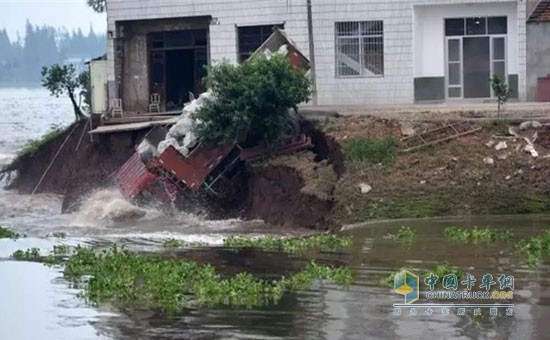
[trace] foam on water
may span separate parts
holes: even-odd
[[[134,222],[142,220],[149,220],[160,217],[163,214],[156,209],[139,207],[132,204],[125,199],[118,190],[114,188],[108,189],[99,189],[90,194],[83,202],[79,210],[75,215],[75,224],[80,225],[90,225],[105,226],[112,225],[116,223],[126,222]]]

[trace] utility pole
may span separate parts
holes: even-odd
[[[311,0],[307,0],[307,9],[308,29],[309,51],[310,67],[310,71],[312,83],[312,99],[313,105],[317,105],[318,103],[316,83],[316,66],[315,59],[313,27],[312,10],[312,5]]]

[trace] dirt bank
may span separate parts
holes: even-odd
[[[396,218],[423,217],[447,215],[539,213],[550,211],[550,158],[543,157],[550,154],[550,126],[521,131],[519,136],[502,136],[508,132],[508,123],[483,123],[481,131],[411,153],[398,152],[402,147],[399,142],[405,130],[421,133],[446,123],[415,122],[403,130],[399,121],[364,117],[331,117],[314,122],[305,122],[303,128],[312,138],[315,147],[309,151],[262,161],[249,165],[239,196],[240,202],[230,202],[214,213],[215,218],[238,217],[249,219],[260,218],[274,225],[327,229],[377,218]],[[18,157],[8,170],[18,170],[19,174],[11,183],[10,188],[26,193],[32,192],[58,149],[68,136],[68,141],[36,192],[51,192],[66,195],[63,206],[64,212],[75,206],[79,198],[95,187],[112,184],[112,174],[134,153],[134,146],[146,132],[116,134],[98,137],[92,142],[85,133],[86,121],[76,123],[63,134],[44,144],[35,154]],[[367,158],[359,161],[350,157],[348,145],[358,140],[368,140],[368,144],[389,138],[395,142],[395,148],[378,152],[377,157],[385,157],[388,161],[373,161],[368,159],[372,149],[366,151]],[[525,137],[534,142],[534,146],[540,155],[536,158],[524,151],[526,143]],[[500,142],[506,142],[506,147],[496,151],[495,146]],[[76,147],[83,136],[78,152]]]
[[[89,126],[86,120],[81,120],[73,124],[64,132],[52,140],[41,145],[36,152],[17,157],[4,171],[13,171],[17,172],[7,189],[15,189],[22,193],[28,194],[33,192],[55,155],[59,151],[56,159],[36,190],[37,193],[49,192],[64,195],[63,212],[71,210],[81,197],[86,194],[92,189],[110,184],[112,180],[111,176],[131,155],[134,151],[134,143],[143,136],[139,133],[122,133],[95,137],[93,142],[87,133]]]

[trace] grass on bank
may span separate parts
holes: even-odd
[[[17,151],[17,158],[25,156],[31,156],[35,154],[41,147],[43,145],[57,138],[67,131],[67,127],[56,126],[52,126],[50,130],[44,135],[37,139],[28,141],[22,148]]]
[[[394,164],[398,149],[398,143],[396,139],[391,137],[381,139],[361,138],[355,138],[342,142],[342,149],[347,160],[355,162],[366,162],[372,164],[378,164],[389,165]]]
[[[477,226],[472,229],[466,229],[455,226],[451,226],[444,229],[443,233],[446,239],[463,242],[482,243],[488,243],[497,241],[502,240],[504,241],[513,239],[514,234],[508,230],[501,231],[490,229],[489,227],[483,228],[478,228]]]
[[[352,246],[352,238],[347,236],[340,236],[332,234],[321,234],[312,236],[293,238],[262,237],[263,238],[230,237],[224,240],[224,246],[232,249],[253,248],[274,251],[281,251],[289,253],[302,253],[310,250],[331,251],[338,251]]]

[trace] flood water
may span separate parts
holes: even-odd
[[[91,194],[79,211],[68,215],[60,215],[61,198],[53,195],[19,195],[14,192],[0,191],[0,225],[28,235],[16,241],[0,239],[0,340],[35,339],[324,339],[550,339],[550,267],[544,262],[533,271],[514,252],[513,243],[499,242],[487,245],[467,245],[444,240],[442,232],[445,227],[453,225],[469,228],[476,226],[510,230],[519,238],[524,238],[546,229],[550,223],[550,216],[468,217],[378,222],[343,231],[355,237],[353,246],[344,252],[321,254],[319,261],[348,265],[353,271],[355,282],[348,288],[340,288],[327,283],[317,283],[308,291],[287,295],[276,305],[250,309],[223,307],[206,308],[193,306],[170,318],[152,311],[121,312],[109,306],[93,307],[76,297],[78,290],[71,288],[58,268],[50,268],[40,264],[11,261],[9,257],[15,250],[36,247],[45,252],[60,244],[102,246],[118,243],[135,250],[162,251],[161,243],[169,238],[208,244],[209,248],[200,247],[196,252],[237,270],[269,271],[273,268],[292,267],[303,259],[291,257],[284,263],[276,256],[271,260],[253,253],[236,254],[217,248],[226,236],[237,234],[260,235],[275,233],[282,235],[299,234],[295,231],[275,229],[258,221],[206,221],[202,217],[186,215],[167,216],[152,208],[137,208],[124,201],[114,190],[104,190]],[[403,303],[403,297],[380,285],[380,280],[401,267],[432,268],[444,260],[479,279],[486,273],[511,275],[515,277],[513,316],[506,316],[501,309],[498,316],[488,316],[489,310],[482,310],[482,317],[475,317],[469,308],[464,316],[459,316],[454,309],[446,316],[436,307],[432,315],[426,315],[426,308],[419,307],[417,316],[411,316],[408,309],[403,309],[401,316],[393,316],[393,305]],[[42,90],[0,90],[0,111],[4,120],[0,126],[0,152],[7,161],[25,141],[47,131],[49,124],[67,124],[73,119],[69,104],[62,98],[53,100]],[[384,238],[388,232],[394,232],[404,225],[418,230],[416,240],[409,245]],[[64,232],[68,237],[59,240],[51,235],[55,232]],[[120,223],[119,216],[136,216]]]

